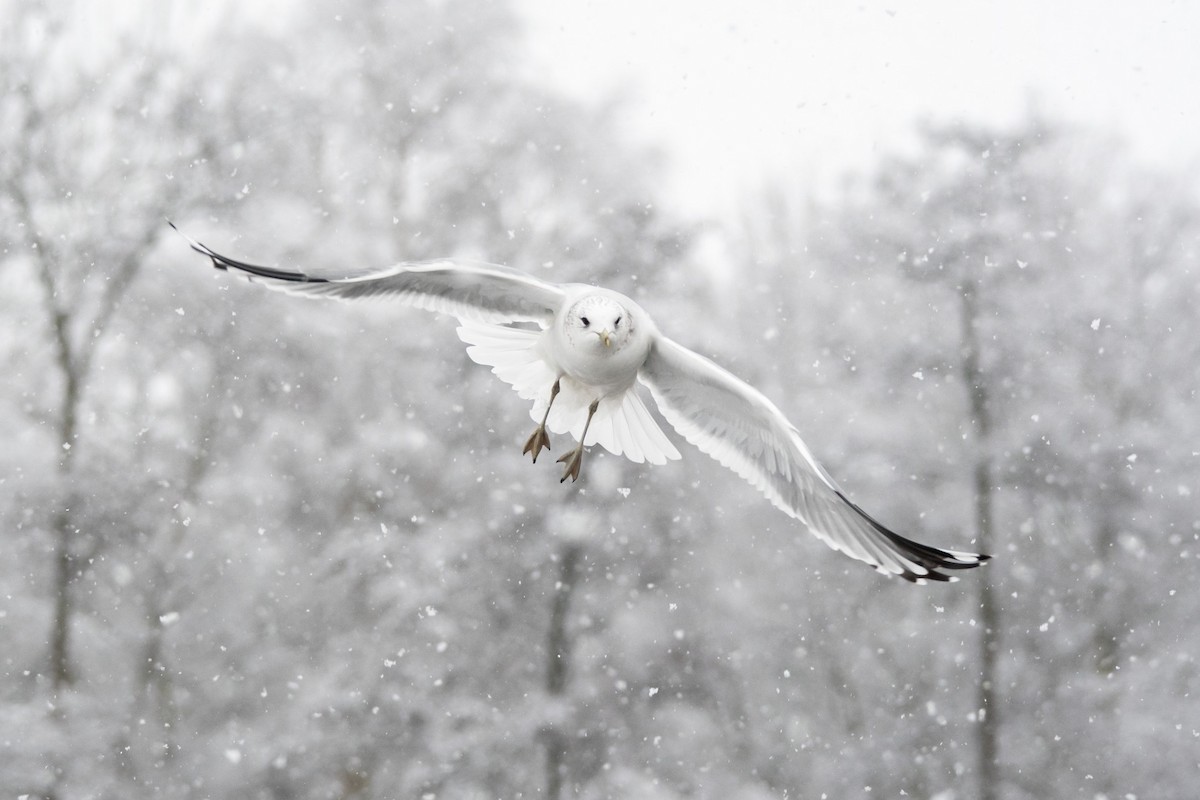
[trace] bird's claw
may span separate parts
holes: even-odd
[[[560,484],[570,478],[575,482],[578,478],[580,473],[584,449],[582,443],[579,446],[558,459],[558,463],[566,463],[566,467],[563,476],[560,480]]]
[[[539,425],[530,436],[526,443],[522,452],[524,454],[532,454],[532,460],[534,464],[539,454],[542,449],[550,450],[550,440],[544,425]]]

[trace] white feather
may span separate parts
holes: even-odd
[[[540,422],[548,404],[552,385],[560,376],[550,363],[542,343],[545,331],[484,323],[463,319],[456,333],[468,344],[467,355],[477,363],[492,367],[492,372],[515,389],[520,397],[535,401],[529,413],[534,421]],[[588,429],[585,445],[599,444],[615,455],[623,455],[637,463],[663,464],[682,457],[664,433],[631,385],[628,389],[608,395],[602,399]],[[595,393],[587,386],[567,376],[561,376],[559,395],[555,400],[546,426],[554,433],[571,435],[579,441],[587,418],[587,408],[595,398]]]
[[[589,406],[598,403],[582,445],[598,444],[633,461],[661,464],[681,456],[635,391],[638,379],[648,386],[664,418],[687,440],[758,488],[776,507],[802,522],[827,545],[884,572],[915,581],[952,579],[938,570],[977,567],[987,556],[938,549],[906,539],[883,527],[849,500],[819,463],[782,413],[762,394],[712,362],[661,335],[651,319],[632,299],[603,288],[553,284],[507,267],[463,261],[443,261],[401,264],[382,270],[354,270],[317,275],[249,264],[222,256],[190,238],[188,243],[222,269],[237,270],[272,288],[293,293],[346,300],[385,297],[460,318],[459,334],[471,359],[485,365],[532,404],[530,416],[540,423],[557,380],[560,387],[545,422],[551,431],[583,439]],[[499,323],[537,322],[540,330]]]

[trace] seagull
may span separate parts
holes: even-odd
[[[297,295],[351,300],[385,298],[459,319],[458,332],[472,361],[487,366],[532,406],[530,416],[537,424],[522,449],[535,463],[541,451],[550,449],[550,434],[569,434],[578,444],[557,460],[565,466],[561,482],[578,480],[587,448],[597,444],[636,463],[662,464],[682,457],[637,393],[636,383],[646,386],[662,417],[684,439],[755,486],[781,511],[800,522],[830,547],[883,573],[918,583],[957,580],[945,571],[971,569],[990,559],[988,555],[942,549],[912,541],[888,529],[852,502],[816,459],[783,413],[759,391],[707,358],[663,335],[643,307],[622,293],[586,284],[555,284],[510,267],[459,259],[399,263],[391,267],[333,272],[300,272],[252,264],[224,256],[179,231],[193,250],[209,258],[216,269],[236,272],[269,288]]]

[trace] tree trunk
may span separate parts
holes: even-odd
[[[998,794],[999,770],[999,730],[1000,720],[996,687],[996,670],[999,647],[999,624],[1000,612],[995,600],[993,585],[987,574],[983,574],[978,582],[978,598],[981,629],[979,643],[980,678],[976,703],[978,716],[977,749],[980,788],[977,796],[982,800],[993,800]],[[991,467],[989,459],[982,455],[975,466],[975,509],[977,536],[981,552],[990,552],[992,536]]]
[[[71,535],[72,525],[70,512],[64,507],[54,514],[54,600],[49,659],[52,684],[56,692],[73,682],[74,676],[70,661],[69,651],[70,625],[73,608],[71,596],[71,574],[73,567],[73,559],[71,553]]]
[[[967,276],[960,291],[963,375],[976,436],[972,486],[976,542],[980,552],[990,553],[993,549],[993,519],[992,494],[994,485],[990,452],[991,413],[988,388],[981,364],[981,348],[978,336],[978,282]],[[984,570],[977,581],[980,623],[979,654],[980,671],[976,703],[976,755],[979,785],[976,796],[982,800],[993,800],[998,796],[999,774],[999,737],[1000,719],[996,686],[996,665],[999,648],[999,631],[1000,615],[989,573]]]
[[[546,692],[552,702],[564,694],[570,666],[571,643],[567,630],[567,620],[579,569],[579,563],[583,550],[582,545],[572,543],[564,545],[560,554],[559,576],[555,590],[547,642]],[[546,799],[557,800],[561,798],[566,769],[567,741],[566,735],[556,725],[543,732],[546,749]]]
[[[77,363],[72,357],[65,318],[56,312],[55,323],[59,366],[62,373],[63,391],[61,402],[59,433],[59,444],[62,449],[59,462],[59,481],[61,488],[61,504],[54,512],[51,525],[54,538],[54,573],[53,580],[54,606],[50,639],[49,669],[53,686],[56,692],[74,681],[70,657],[70,630],[73,607],[71,588],[74,563],[72,552],[73,539],[77,526],[74,520],[77,505],[76,490],[73,481],[73,467],[76,449],[78,409],[81,382]]]

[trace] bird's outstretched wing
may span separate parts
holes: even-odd
[[[978,566],[990,556],[944,550],[917,543],[888,530],[850,501],[816,460],[786,417],[762,394],[711,361],[665,337],[658,336],[638,377],[648,386],[663,416],[685,439],[756,486],[781,510],[805,523],[812,532],[832,548],[864,562],[883,573],[897,575],[913,582],[955,580],[940,570],[966,569]]]
[[[193,249],[211,259],[215,267],[222,270],[236,270],[254,281],[280,291],[312,297],[327,297],[348,300],[371,298],[391,298],[423,309],[487,323],[532,322],[548,324],[566,294],[561,286],[504,266],[457,260],[404,263],[385,268],[337,274],[319,274],[285,270],[242,262],[222,255],[179,231]]]

